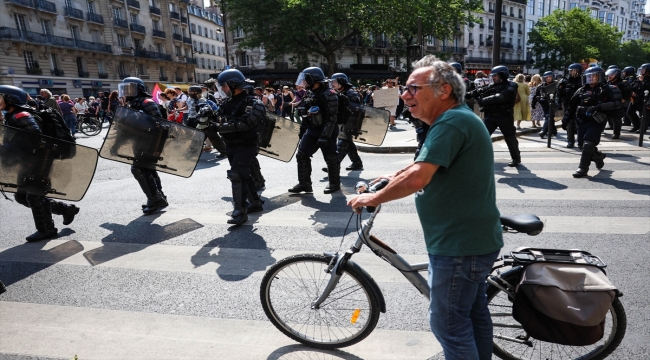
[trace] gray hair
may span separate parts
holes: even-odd
[[[47,93],[49,97],[52,97],[52,94],[50,90],[46,89],[42,89],[39,91]]]
[[[457,73],[455,68],[445,62],[440,60],[433,55],[428,55],[423,58],[414,64],[414,69],[425,68],[429,67],[433,69],[429,78],[429,85],[433,88],[434,94],[439,95],[442,93],[441,88],[442,85],[447,84],[451,86],[452,90],[452,95],[459,104],[465,104],[465,98],[466,88],[463,78]]]

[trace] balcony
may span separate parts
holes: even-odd
[[[479,44],[479,46],[485,46],[485,42],[484,41],[480,41]]]
[[[501,42],[501,48],[504,49],[513,49],[514,47],[515,46],[511,43],[505,42]]]
[[[495,13],[495,10],[493,9],[489,9],[488,12],[493,13]]]
[[[188,83],[193,83],[194,82],[194,78],[192,77],[188,77]]]
[[[64,15],[67,17],[73,18],[81,20],[84,20],[83,11],[81,10],[66,6],[64,9]]]
[[[480,29],[484,29],[485,27],[485,25],[483,24],[481,24],[479,25]]]
[[[124,79],[125,78],[130,77],[130,74],[125,72],[119,71],[118,72],[118,76],[120,79]]]
[[[523,34],[523,31],[522,30],[518,30],[518,34],[521,35]]]
[[[180,54],[177,54],[176,56],[176,60],[177,62],[186,63],[186,57]]]
[[[36,0],[34,2],[35,4],[35,8],[42,11],[56,14],[57,12],[55,3],[49,1],[43,0]]]
[[[492,61],[492,59],[490,58],[476,57],[468,57],[465,59],[465,63],[480,63],[482,64],[487,63],[491,63]]]
[[[106,73],[100,73],[102,72],[98,73],[98,78],[105,79],[109,78],[108,77],[108,74]]]
[[[490,30],[494,30],[494,26],[493,25],[489,25],[488,28]]]
[[[153,29],[152,32],[152,36],[160,38],[166,38],[166,35],[164,31]]]
[[[468,44],[473,46],[474,44],[474,40],[470,40],[469,39]]]
[[[112,21],[114,21],[114,25],[116,26],[125,29],[129,29],[128,24],[126,20],[118,19],[120,18],[116,18]]]
[[[488,40],[486,44],[486,46],[490,47],[493,46],[493,42],[492,40]]]
[[[161,9],[153,6],[149,6],[150,14],[154,15],[161,16]]]
[[[176,75],[175,80],[178,83],[182,83],[183,81],[183,77],[181,76],[177,76]]]
[[[119,48],[119,55],[134,55],[134,49],[125,45]]]
[[[180,34],[174,33],[172,34],[173,40],[180,41],[182,42],[183,40],[183,36]]]
[[[183,43],[188,44],[192,44],[191,38],[183,36]]]
[[[384,40],[378,40],[374,42],[374,47],[377,48],[387,48],[388,46],[388,41]]]
[[[184,4],[190,5],[190,0],[180,0],[181,3],[186,3]]]
[[[16,5],[29,8],[33,8],[34,6],[31,0],[5,0],[5,2]]]
[[[157,59],[169,61],[172,61],[172,56],[169,54],[161,53],[152,51],[142,50],[135,50],[135,55],[138,57],[144,58]]]
[[[186,62],[187,64],[191,64],[196,65],[197,63],[197,59],[193,58],[188,58],[190,57],[186,58]]]
[[[188,24],[188,18],[186,17],[181,17],[181,23],[184,24]]]
[[[170,11],[170,18],[174,20],[180,21],[180,14],[178,12]]]
[[[164,82],[168,81],[168,77],[163,75],[160,75],[159,78],[160,81],[166,81]]]
[[[87,78],[89,77],[89,73],[88,71],[78,70],[78,76],[82,78]]]
[[[18,31],[20,30],[4,27],[0,27],[0,39],[6,39],[28,43],[55,46],[101,52],[112,53],[111,46],[99,43],[90,42],[81,40],[62,37],[26,31]]]
[[[528,62],[526,60],[520,59],[500,59],[500,64],[507,65],[524,65]]]
[[[456,54],[460,54],[464,55],[467,54],[467,49],[463,47],[444,46],[440,46],[441,52],[444,52]]]
[[[135,0],[127,0],[127,3],[128,7],[134,8],[136,9],[140,9],[140,5],[139,1]]]
[[[63,70],[57,69],[52,69],[51,71],[51,75],[53,76],[57,76],[61,77],[65,76],[65,74]]]
[[[132,23],[131,22],[130,27],[131,31],[143,34],[146,34],[146,30],[145,26],[140,25]]]
[[[511,12],[509,15],[511,17],[515,17],[514,13]]]
[[[42,73],[43,73],[41,68],[36,67],[28,68],[30,67],[26,68],[26,73],[30,75],[42,75]]]
[[[274,68],[277,69],[283,69],[285,70],[289,68],[288,66],[288,62],[274,62]]]
[[[104,24],[103,16],[97,14],[91,13],[87,13],[87,21],[94,23],[100,24]]]

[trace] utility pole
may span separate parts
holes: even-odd
[[[495,22],[493,40],[492,66],[493,67],[500,65],[500,46],[501,38],[502,6],[503,0],[496,0],[495,9]]]
[[[228,45],[228,41],[227,37],[228,37],[227,25],[226,14],[225,5],[223,0],[221,0],[221,16],[223,24],[224,34],[225,51],[226,59],[226,66],[229,67],[229,60]]]

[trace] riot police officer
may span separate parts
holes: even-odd
[[[219,122],[213,123],[210,127],[220,133],[226,145],[226,151],[230,167],[226,174],[231,183],[234,209],[227,223],[237,225],[245,223],[249,218],[246,214],[263,211],[263,202],[258,195],[255,183],[251,175],[251,167],[256,158],[259,148],[259,140],[258,125],[265,120],[265,109],[263,103],[248,92],[254,87],[246,81],[244,76],[238,69],[229,69],[220,73],[217,79],[221,96],[225,99],[218,112]]]
[[[187,103],[188,109],[188,113],[187,126],[192,128],[196,128],[199,123],[199,113],[208,107],[207,101],[202,95],[202,86],[193,85],[188,87],[188,99]]]
[[[138,165],[132,165],[131,172],[143,191],[147,198],[147,202],[142,210],[145,215],[153,214],[167,207],[168,203],[162,189],[161,181],[156,170],[149,169]],[[141,111],[150,116],[161,118],[162,116],[156,103],[147,92],[146,86],[140,78],[134,77],[127,77],[118,86],[118,96],[124,97],[128,108],[137,111]]]
[[[644,104],[648,102],[648,98],[645,94],[645,91],[650,91],[650,63],[645,63],[640,66],[638,70],[638,80],[633,92],[634,92],[634,104],[632,122],[633,127],[629,132],[638,132],[642,124],[638,115],[643,116],[644,112]],[[646,119],[646,126],[649,125]],[[647,129],[643,129],[644,133]]]
[[[562,123],[568,122],[574,116],[578,124],[578,143],[582,150],[579,166],[572,176],[578,178],[587,176],[588,171],[591,161],[595,162],[598,169],[603,168],[606,155],[597,149],[601,135],[609,116],[614,115],[613,111],[621,107],[622,96],[618,88],[608,85],[605,80],[605,72],[599,67],[591,67],[584,72],[583,81],[585,85],[578,89],[571,99],[568,107],[565,111]]]
[[[518,166],[521,162],[520,152],[518,146],[518,141],[516,137],[516,129],[514,123],[514,107],[518,86],[514,81],[508,81],[509,71],[506,66],[500,65],[493,68],[490,73],[493,84],[470,92],[469,96],[475,98],[485,116],[484,123],[491,135],[498,127],[503,135],[512,159],[507,165],[513,167]]]
[[[338,99],[336,93],[330,88],[322,70],[317,67],[308,67],[301,72],[296,82],[296,86],[304,86],[308,91],[302,102],[307,113],[301,124],[300,133],[301,138],[296,158],[297,162],[299,183],[287,191],[292,193],[313,192],[311,180],[311,156],[320,148],[327,165],[329,185],[323,190],[326,195],[340,190],[340,161],[336,151],[337,138],[339,131],[337,124]]]
[[[605,73],[608,84],[617,87],[621,93],[622,97],[622,106],[614,111],[612,111],[611,124],[613,131],[612,139],[616,139],[620,138],[620,135],[622,123],[622,119],[625,115],[627,107],[627,102],[631,98],[632,90],[628,83],[622,80],[621,75],[621,70],[617,68],[610,68]]]
[[[567,68],[568,76],[559,82],[557,88],[557,93],[556,104],[559,109],[568,109],[570,100],[574,94],[582,85],[582,81],[581,77],[582,73],[582,64],[574,63]],[[575,148],[575,136],[577,131],[577,127],[575,120],[571,119],[567,124],[562,126],[567,133],[567,148]]]
[[[624,100],[627,101],[627,105],[623,122],[624,126],[631,126],[631,117],[630,112],[635,112],[633,99],[634,93],[634,89],[636,88],[638,81],[636,75],[636,68],[632,66],[628,66],[623,69],[623,81],[625,81],[630,89],[632,97]]]
[[[543,140],[547,134],[554,137],[557,133],[553,120],[553,116],[549,96],[549,87],[555,86],[555,74],[551,71],[546,71],[543,75],[543,83],[539,86],[537,88],[531,104],[531,108],[535,108],[537,103],[541,105],[544,112],[545,122],[539,135]]]
[[[476,89],[476,87],[475,83],[471,81],[466,77],[463,76],[463,71],[462,64],[461,64],[457,62],[452,62],[448,64],[453,67],[458,74],[462,77],[465,85],[466,90],[466,94],[467,94]],[[470,99],[466,99],[466,103],[469,108],[473,111],[474,111],[474,106],[475,102],[473,99],[469,98]]]
[[[341,125],[340,131],[338,137],[337,149],[339,162],[342,162],[345,157],[349,156],[352,163],[345,170],[363,170],[363,164],[352,138],[353,134],[344,131],[345,125],[348,121],[354,121],[354,117],[350,108],[347,113],[339,111],[337,116]],[[349,81],[347,75],[340,73],[335,73],[330,79],[333,89],[342,94],[347,98],[352,108],[359,108],[361,105],[361,100],[357,92],[352,89],[353,85]],[[326,166],[323,171],[327,172]]]
[[[58,235],[58,231],[53,222],[52,214],[63,215],[63,224],[68,225],[73,222],[74,218],[80,209],[74,205],[70,205],[47,198],[44,196],[21,193],[17,193],[13,195],[17,202],[22,205],[31,208],[34,221],[37,231],[33,234],[25,238],[29,242],[33,242],[53,238]],[[5,118],[6,125],[38,134],[42,134],[41,128],[30,112],[24,111],[29,109],[27,103],[27,93],[17,87],[6,85],[0,85],[0,111],[4,110],[7,111]]]

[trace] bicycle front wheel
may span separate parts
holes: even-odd
[[[529,336],[512,316],[513,299],[502,290],[488,284],[487,293],[489,310],[492,318],[494,331],[493,340],[493,354],[502,359],[561,359],[565,360],[572,359],[594,359],[598,360],[603,359],[612,353],[621,342],[625,334],[626,326],[626,317],[624,309],[618,297],[615,299],[605,320],[605,330],[603,338],[597,343],[586,346],[570,346],[540,341]],[[521,273],[521,268],[515,268],[501,274],[500,277],[513,287],[508,289],[513,292]]]
[[[100,121],[94,118],[88,117],[79,121],[79,130],[84,134],[88,136],[92,136],[96,135],[100,133],[102,129],[102,125]]]
[[[312,304],[320,295],[330,279],[330,275],[324,271],[328,268],[329,259],[322,255],[306,254],[293,256],[280,261],[269,269],[262,280],[260,292],[261,301],[267,317],[281,332],[300,343],[317,348],[332,349],[349,346],[366,338],[374,329],[379,318],[380,310],[377,298],[364,276],[350,266],[346,266],[336,287],[318,309],[312,308]]]

